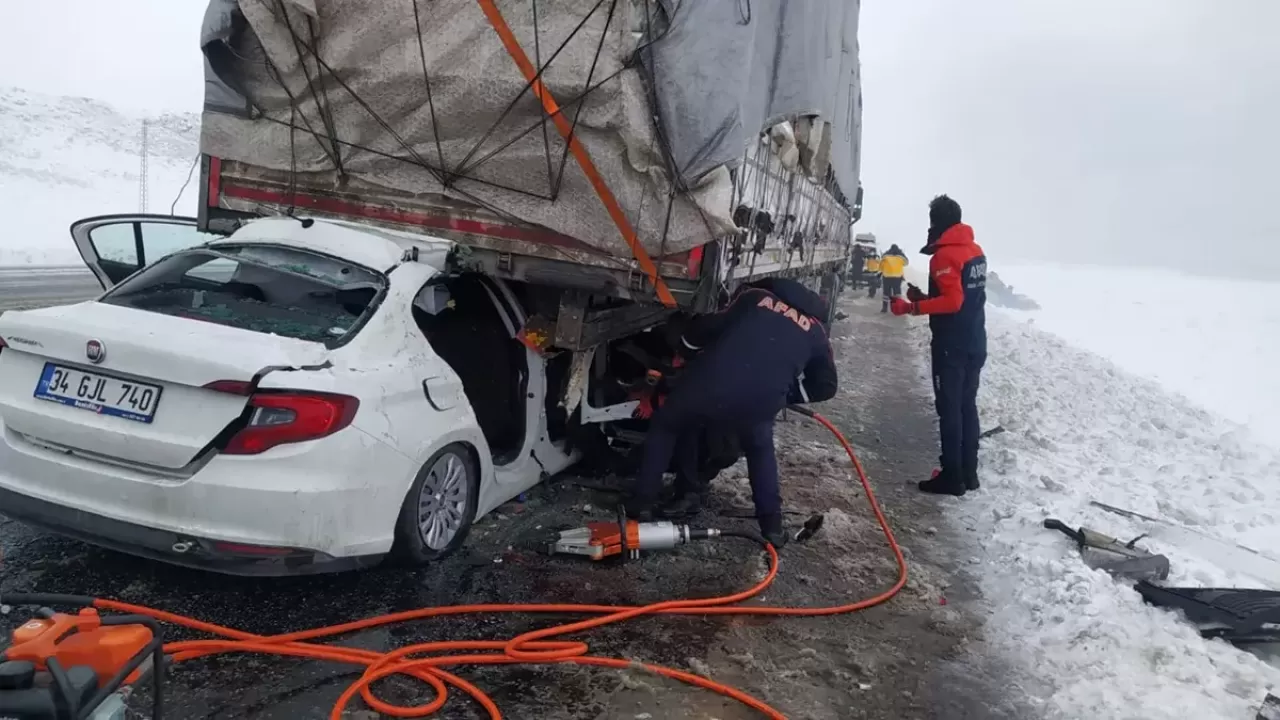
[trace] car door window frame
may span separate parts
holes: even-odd
[[[198,230],[196,218],[178,216],[132,213],[88,217],[74,222],[70,228],[72,238],[83,261],[105,290],[110,289],[159,258],[178,250],[201,245],[215,238],[215,234]],[[97,230],[115,225],[129,225],[132,232],[136,257],[135,263],[123,263],[107,260],[123,266],[134,265],[132,272],[120,278],[114,278],[102,265],[103,258],[92,235]],[[145,225],[160,225],[190,228],[193,234],[200,241],[173,249],[155,258],[148,258],[146,233],[144,229]]]

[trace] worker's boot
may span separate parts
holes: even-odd
[[[976,468],[966,468],[963,473],[965,487],[967,491],[975,491],[981,488]]]
[[[881,313],[889,313],[889,302],[887,296],[882,304]]]
[[[695,491],[687,491],[673,498],[661,506],[658,511],[659,516],[666,519],[684,519],[698,514],[702,510],[703,500],[701,494]]]
[[[788,537],[783,526],[783,519],[781,514],[759,516],[759,522],[762,534],[765,540],[771,544],[777,550],[781,549],[787,544]]]
[[[930,479],[919,483],[918,486],[921,491],[932,494],[962,496],[966,493],[966,487],[963,479],[958,473],[935,469]]]

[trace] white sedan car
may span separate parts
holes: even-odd
[[[441,557],[461,545],[473,520],[573,463],[561,422],[548,422],[548,363],[514,337],[526,318],[516,291],[498,279],[446,272],[447,241],[333,222],[277,218],[251,221],[228,238],[200,234],[191,219],[148,216],[111,216],[83,220],[71,228],[81,254],[107,290],[96,301],[0,314],[0,513],[103,546],[165,561],[238,574],[291,574],[367,566],[393,553],[415,563]]]

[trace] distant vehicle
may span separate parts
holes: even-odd
[[[866,258],[879,257],[876,236],[871,233],[858,233],[853,238],[850,244],[850,257],[846,270],[846,282],[856,289],[862,284],[872,282],[874,278],[866,273],[864,267]]]

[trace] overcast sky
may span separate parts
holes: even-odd
[[[1042,260],[1167,265],[1203,272],[1280,277],[1280,209],[1270,210],[1280,190],[1280,81],[1280,0],[864,0],[860,35],[864,70],[865,217],[859,228],[912,251],[920,246],[927,224],[926,203],[937,192],[948,192],[960,201],[996,269],[1001,261]],[[202,95],[198,32],[205,0],[66,0],[16,3],[6,10],[11,32],[0,46],[0,83],[49,93],[92,96],[129,108],[198,111]]]
[[[1054,260],[1175,266],[1201,272],[1280,277],[1280,50],[1280,1],[1269,0],[863,0],[860,35],[864,77],[864,230],[874,231],[881,243],[902,242],[905,250],[919,249],[927,227],[927,201],[938,192],[950,193],[961,203],[994,268],[1003,260]]]

